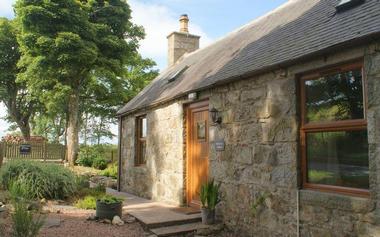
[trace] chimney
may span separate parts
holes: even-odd
[[[190,53],[198,49],[199,49],[199,42],[200,36],[193,35],[189,33],[188,24],[189,20],[188,16],[185,14],[180,17],[180,32],[173,32],[167,37],[168,41],[168,67],[172,66],[177,63],[180,58],[187,53]]]

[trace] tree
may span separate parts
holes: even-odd
[[[106,83],[100,78],[93,78],[86,88],[86,90],[81,96],[81,111],[83,111],[82,120],[82,132],[81,132],[84,143],[86,145],[89,138],[99,144],[102,139],[105,138],[111,139],[115,136],[110,130],[110,125],[117,122],[115,115],[118,109],[131,99],[158,75],[158,70],[151,69],[156,65],[155,62],[149,59],[144,59],[137,53],[129,59],[129,64],[124,68],[124,72],[122,77],[112,81],[112,83]]]
[[[66,130],[66,112],[64,111],[60,113],[53,113],[39,112],[34,115],[31,121],[32,130],[35,135],[39,135],[45,137],[49,141],[55,143],[60,143],[64,141],[64,137]]]
[[[60,0],[40,1],[18,0],[15,6],[17,20],[21,26],[21,33],[18,38],[22,54],[19,66],[26,68],[18,77],[26,83],[29,89],[39,95],[48,110],[55,106],[56,101],[66,100],[68,113],[67,124],[67,156],[70,164],[74,165],[78,153],[79,145],[80,107],[81,95],[93,80],[100,80],[105,84],[111,85],[121,77],[125,67],[136,53],[139,41],[144,35],[142,28],[131,23],[131,12],[127,3],[122,0]]]
[[[0,18],[0,101],[3,102],[7,109],[7,120],[10,122],[15,123],[20,130],[25,140],[29,140],[31,131],[30,126],[30,119],[33,115],[38,105],[37,100],[33,99],[26,87],[25,83],[17,81],[17,75],[20,70],[17,66],[20,56],[19,45],[17,41],[17,31],[16,22],[4,18]]]

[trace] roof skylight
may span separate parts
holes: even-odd
[[[168,81],[169,83],[174,81],[184,72],[190,67],[186,65],[187,66],[185,66],[169,75],[168,77]]]
[[[365,0],[340,0],[340,1],[336,7],[337,11],[338,12],[339,12],[343,11],[348,10],[361,4],[365,2]]]

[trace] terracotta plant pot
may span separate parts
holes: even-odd
[[[119,216],[121,219],[122,215],[122,202],[108,204],[103,202],[97,201],[96,202],[96,217],[100,219],[107,219],[112,220],[114,216]]]
[[[209,224],[214,224],[215,222],[215,210],[213,210],[206,208],[201,208],[201,214],[202,220],[202,224],[211,225]]]

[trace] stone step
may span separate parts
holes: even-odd
[[[190,223],[186,224],[169,226],[152,229],[150,229],[150,231],[159,237],[174,236],[176,236],[191,233],[196,231],[197,229],[201,224],[201,222],[196,222],[194,223]]]
[[[153,218],[149,220],[142,220],[135,216],[143,225],[150,229],[165,227],[188,224],[196,223],[201,221],[201,215],[199,214],[194,214],[190,215],[183,215],[179,217],[171,216],[171,218],[168,216],[163,215],[159,218]]]

